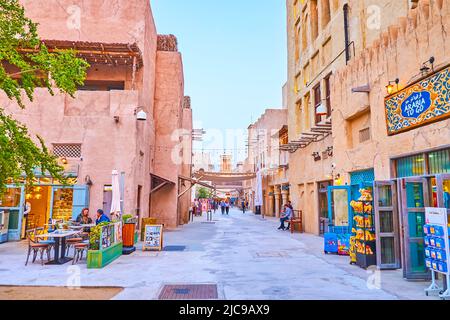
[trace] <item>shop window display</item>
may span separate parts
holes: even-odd
[[[21,193],[21,189],[19,188],[8,188],[4,194],[0,198],[0,207],[8,208],[12,208],[19,207],[20,205]]]
[[[67,221],[72,218],[73,198],[73,189],[66,189],[60,188],[62,189],[55,189],[54,192],[53,210],[53,214],[52,218],[55,219]]]

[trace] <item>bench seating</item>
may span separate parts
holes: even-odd
[[[290,220],[288,222],[289,224],[288,229],[292,232],[290,233],[294,233],[295,228],[295,224],[299,226],[300,233],[303,233],[303,219],[302,221],[303,212],[300,210],[293,210],[293,214],[294,213]]]

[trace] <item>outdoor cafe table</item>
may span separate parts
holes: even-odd
[[[96,224],[83,224],[79,225],[75,225],[69,226],[70,229],[77,230],[81,230],[85,228],[91,228],[96,226]]]
[[[66,238],[78,234],[82,231],[66,231],[62,232],[54,231],[56,232],[39,235],[35,236],[38,238],[53,238],[55,241],[55,259],[49,262],[45,264],[49,265],[61,265],[66,263],[72,260],[72,259],[65,256],[66,250]],[[61,246],[61,256],[60,253],[60,244]]]

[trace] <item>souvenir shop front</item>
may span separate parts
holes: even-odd
[[[425,212],[427,207],[438,208],[446,208],[450,214],[450,143],[444,129],[438,137],[437,129],[426,126],[450,118],[450,96],[447,89],[450,78],[450,67],[446,67],[385,98],[387,134],[395,141],[393,136],[422,127],[422,131],[433,130],[425,144],[421,147],[421,142],[405,139],[403,143],[409,143],[414,152],[392,155],[387,159],[391,164],[388,172],[377,173],[391,178],[386,181],[375,180],[369,171],[351,174],[351,185],[346,186],[329,187],[329,210],[330,216],[329,241],[325,240],[325,252],[329,244],[336,246],[329,251],[349,255],[353,263],[355,258],[352,254],[352,248],[366,256],[364,260],[370,265],[375,264],[381,269],[402,269],[404,278],[414,280],[429,279],[431,275],[426,263],[424,236]],[[388,139],[387,145],[378,147],[394,152]],[[364,267],[364,263],[355,263]]]
[[[379,221],[379,228],[377,228],[378,241],[381,252],[378,263],[382,268],[403,268],[404,277],[408,279],[428,279],[430,274],[425,265],[424,227],[425,221],[425,208],[429,207],[440,208],[447,208],[450,215],[450,147],[446,148],[431,150],[398,158],[392,160],[396,178],[390,181],[379,181],[375,183],[375,213]]]
[[[324,236],[325,246],[324,253],[337,253],[341,255],[350,255],[352,258],[351,263],[360,264],[361,267],[368,267],[365,255],[366,252],[371,254],[369,258],[375,258],[375,244],[373,241],[373,236],[359,228],[360,224],[358,218],[360,214],[359,210],[353,204],[363,198],[372,202],[373,187],[375,174],[373,169],[367,169],[350,173],[350,185],[341,185],[339,180],[334,181],[336,185],[328,187],[328,222],[329,220],[328,232]],[[365,243],[364,239],[370,237],[371,242]],[[356,261],[357,252],[360,259]]]
[[[35,185],[27,190],[24,185],[9,185],[5,194],[0,197],[0,209],[2,226],[0,242],[13,241],[17,241],[24,238],[25,230],[37,227],[44,227],[48,223],[49,219],[67,220],[74,219],[80,213],[82,209],[89,206],[89,191],[88,186],[82,185],[73,185],[63,186],[59,182],[48,177],[41,177],[36,180]],[[75,179],[70,183],[77,183]]]

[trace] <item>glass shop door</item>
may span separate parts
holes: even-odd
[[[438,207],[443,208],[447,208],[448,212],[449,215],[450,213],[450,174],[441,174],[436,177],[437,185],[437,197]]]
[[[352,209],[350,205],[351,200],[352,196],[352,190],[351,186],[329,186],[328,189],[328,203],[329,225],[335,227],[335,230],[339,230],[341,234],[342,233],[351,233],[352,223],[353,218]]]
[[[25,190],[24,186],[7,186],[7,190],[5,194],[0,198],[0,211],[4,211],[4,215],[8,214],[8,227],[7,225],[8,233],[8,241],[20,241],[21,239],[23,216],[25,194]]]
[[[376,181],[374,184],[374,208],[375,216],[376,240],[377,266],[381,269],[397,269],[401,268],[400,238],[399,233],[399,219],[397,201],[397,196],[396,183],[393,181]]]
[[[430,279],[430,273],[425,266],[424,237],[423,226],[425,223],[425,208],[430,206],[429,182],[427,178],[405,178],[398,181],[401,203],[401,233],[403,241],[403,248],[402,261],[404,277],[411,280],[420,279],[425,280]]]

